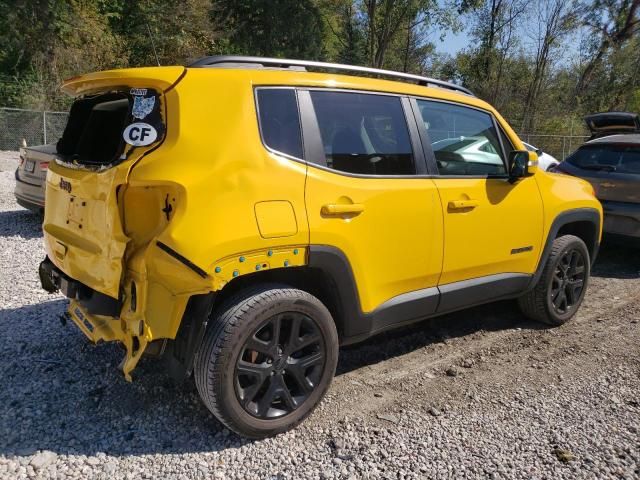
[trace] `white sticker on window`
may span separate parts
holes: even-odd
[[[156,141],[158,135],[156,129],[152,126],[146,123],[141,122],[137,122],[129,125],[123,132],[123,137],[126,143],[135,146],[146,146]]]

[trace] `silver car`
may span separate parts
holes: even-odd
[[[41,213],[44,209],[46,176],[51,155],[56,153],[56,144],[46,145],[20,148],[20,163],[15,172],[15,176],[16,184],[14,192],[17,202],[21,206],[37,213]]]

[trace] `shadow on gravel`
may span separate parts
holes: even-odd
[[[625,279],[640,278],[640,246],[631,245],[627,242],[610,238],[605,238],[600,248],[592,273],[593,277]]]
[[[36,238],[42,236],[42,216],[31,212],[25,209],[19,209],[21,210],[0,211],[0,237],[22,237],[28,239]]]
[[[4,353],[0,367],[0,455],[30,456],[39,450],[50,450],[59,454],[94,455],[99,452],[120,456],[165,453],[207,452],[242,446],[249,442],[227,432],[201,403],[192,381],[177,386],[154,359],[143,359],[135,373],[134,383],[127,383],[117,368],[124,352],[115,344],[92,345],[73,324],[61,325],[58,318],[68,303],[61,299],[13,309],[0,310],[0,352]]]
[[[66,300],[57,300],[11,309],[0,310],[0,351],[3,356],[0,366],[0,455],[28,456],[39,450],[50,450],[60,454],[94,455],[99,452],[122,456],[148,454],[206,452],[238,447],[250,442],[227,432],[202,404],[192,381],[179,386],[163,373],[162,365],[152,358],[143,358],[131,384],[123,380],[118,368],[123,352],[116,344],[91,345],[74,325],[61,326],[57,319],[66,307]],[[378,335],[358,345],[342,348],[337,371],[338,376],[451,338],[465,337],[472,339],[477,332],[513,329],[540,329],[544,327],[523,317],[514,301],[503,301],[440,317]],[[628,260],[638,253],[604,246],[593,275],[625,278],[638,277],[638,266]],[[35,221],[16,212],[5,212],[35,227]],[[6,235],[0,216],[0,231]]]
[[[344,374],[362,367],[380,362],[390,358],[403,355],[435,343],[440,343],[453,338],[470,336],[481,331],[498,331],[517,328],[536,330],[545,328],[544,326],[529,320],[520,312],[515,301],[502,301],[468,309],[421,322],[411,326],[393,330],[377,335],[364,343],[342,348],[336,375]]]

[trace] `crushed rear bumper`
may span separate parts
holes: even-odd
[[[116,299],[96,291],[67,275],[54,265],[48,257],[40,264],[39,275],[43,289],[51,293],[59,291],[71,300],[68,310],[68,316],[89,339],[95,343],[102,341],[118,341],[124,345],[126,352],[121,364],[121,368],[126,379],[131,382],[130,372],[134,369],[143,353],[148,342],[144,334],[144,330],[140,324],[133,324],[120,317],[123,304],[122,299]]]
[[[48,292],[60,291],[68,298],[77,302],[85,311],[91,315],[97,315],[115,317],[119,316],[122,306],[122,301],[111,297],[96,291],[76,280],[71,278],[55,266],[48,257],[39,265],[39,274],[42,286]]]

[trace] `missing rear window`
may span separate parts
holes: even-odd
[[[146,146],[160,138],[164,130],[160,113],[160,104],[154,91],[143,89],[136,89],[129,92],[112,92],[81,98],[75,101],[71,108],[68,122],[64,132],[56,146],[57,152],[64,161],[87,166],[103,167],[117,163],[125,158],[127,143],[133,146]],[[149,142],[134,141],[142,135],[153,141]],[[128,134],[132,139],[125,138]],[[144,123],[139,122],[144,117]],[[148,134],[154,132],[153,136]]]

